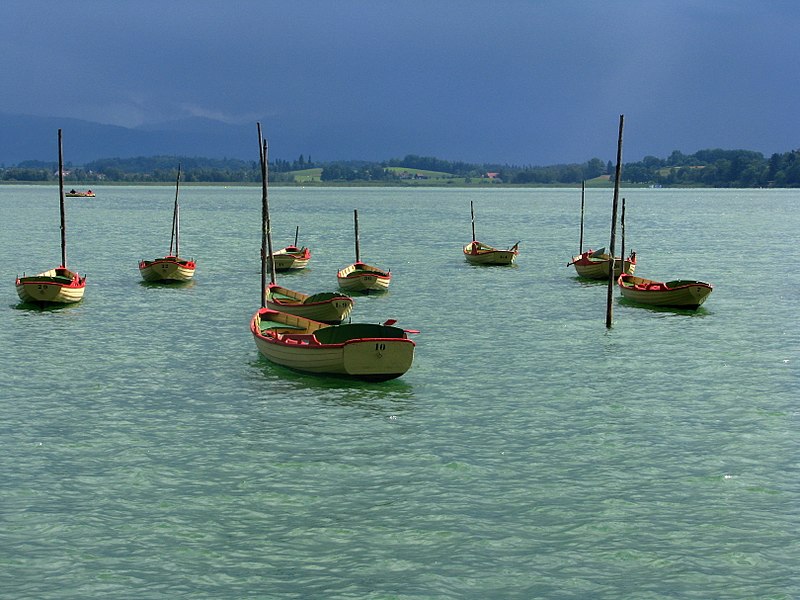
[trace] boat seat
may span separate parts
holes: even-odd
[[[292,330],[305,330],[305,327],[284,324],[275,322],[271,322],[267,321],[260,324],[260,331],[277,330],[285,329]]]

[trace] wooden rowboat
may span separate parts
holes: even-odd
[[[45,304],[65,304],[79,302],[84,295],[85,285],[85,277],[62,266],[32,276],[24,276],[16,278],[16,287],[18,295],[23,302]]]
[[[573,265],[578,276],[589,279],[608,280],[609,278],[612,259],[610,255],[603,248],[597,251],[589,250],[579,255],[573,257],[571,262],[567,266]],[[623,271],[627,274],[633,274],[636,266],[636,256],[635,252],[631,252],[629,256],[624,262],[624,267],[621,257],[614,257],[614,276],[618,277]]]
[[[333,292],[324,292],[308,295],[279,285],[271,282],[267,287],[266,307],[270,309],[329,324],[339,324],[348,317],[352,311],[354,303],[353,299],[348,296]]]
[[[286,271],[306,268],[311,258],[311,251],[306,247],[298,247],[298,241],[299,227],[296,227],[295,243],[276,251],[272,255],[276,271]]]
[[[520,241],[516,242],[512,247],[506,250],[501,250],[480,242],[476,240],[474,211],[473,202],[470,202],[472,230],[472,241],[463,247],[463,254],[465,258],[470,264],[483,265],[511,265],[516,259],[519,253],[518,249]]]
[[[360,250],[358,216],[358,211],[354,209],[355,245],[356,262],[338,271],[337,278],[340,288],[346,291],[368,293],[374,291],[382,292],[388,290],[391,280],[391,272],[362,262],[360,258]]]
[[[277,271],[285,271],[305,268],[309,263],[311,256],[310,250],[305,247],[299,248],[295,246],[288,246],[273,253],[273,258],[275,262],[275,267]]]
[[[628,274],[621,274],[618,279],[618,285],[622,295],[625,299],[642,304],[657,306],[694,310],[701,306],[713,290],[713,286],[706,282],[691,280],[676,280],[665,282],[651,280]]]
[[[605,248],[596,251],[591,249],[584,252],[583,247],[585,196],[585,182],[582,183],[580,230],[580,245],[579,254],[573,257],[567,266],[574,266],[578,276],[589,279],[604,280],[609,280],[612,260],[611,255],[607,253]],[[613,257],[614,278],[618,277],[623,272],[633,275],[636,265],[636,252],[631,252],[628,258],[624,262],[620,256]],[[625,236],[625,202],[623,198],[623,209],[621,221],[622,231],[622,245],[624,254]]]
[[[319,374],[347,376],[369,381],[384,381],[400,377],[409,370],[413,363],[415,344],[408,336],[410,332],[392,325],[390,320],[384,324],[356,323],[337,325],[329,325],[262,307],[251,320],[251,330],[258,350],[273,363],[304,372]]]
[[[60,222],[61,240],[61,264],[57,267],[32,276],[18,276],[15,282],[17,293],[22,302],[42,304],[68,304],[80,301],[84,295],[86,283],[86,276],[81,277],[78,273],[67,268],[66,251],[66,227],[63,176],[62,130],[58,129],[59,176]]]
[[[177,175],[171,238],[169,252],[166,256],[150,260],[139,260],[139,270],[143,279],[148,282],[186,282],[191,280],[195,274],[196,264],[193,259],[184,259],[179,257],[180,210],[178,201],[181,167],[179,163]]]
[[[368,293],[372,291],[376,291],[383,292],[388,290],[391,280],[391,273],[359,261],[348,266],[338,271],[337,276],[339,287],[344,291]]]
[[[497,249],[477,241],[472,241],[463,248],[463,252],[466,260],[471,264],[484,265],[509,265],[513,263],[518,255],[518,243],[506,250]]]
[[[177,256],[172,255],[168,255],[164,257],[151,260],[140,260],[139,265],[140,274],[146,282],[188,282],[193,278],[196,268],[196,264],[194,260],[183,259]]]

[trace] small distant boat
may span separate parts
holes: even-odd
[[[573,265],[578,276],[591,279],[606,280],[609,278],[612,259],[604,247],[599,250],[595,251],[591,249],[577,256],[573,257],[571,262],[567,266]],[[636,266],[636,256],[635,252],[631,252],[628,258],[625,259],[624,264],[620,257],[614,257],[614,276],[618,277],[623,271],[627,274],[633,274]]]
[[[96,193],[91,190],[81,191],[76,191],[75,189],[71,189],[70,191],[66,193],[66,197],[95,197]]]
[[[387,291],[391,281],[391,272],[362,262],[360,258],[360,251],[358,217],[358,213],[356,209],[354,213],[355,235],[355,246],[356,262],[338,271],[337,277],[340,288],[347,291],[368,293],[372,291]]]
[[[515,261],[519,253],[518,247],[520,242],[516,242],[513,246],[505,250],[498,249],[483,243],[476,240],[473,202],[471,200],[470,205],[472,221],[472,237],[473,241],[463,247],[463,253],[465,258],[470,264],[483,265],[510,265]]]
[[[86,276],[81,277],[78,273],[67,268],[66,251],[66,227],[63,176],[62,130],[58,128],[59,178],[60,219],[61,243],[61,265],[57,267],[32,276],[17,276],[15,283],[17,292],[22,302],[42,304],[67,304],[79,302],[84,296],[86,281]]]
[[[273,363],[300,371],[317,374],[348,376],[369,381],[384,381],[400,377],[409,370],[413,363],[415,344],[407,335],[414,332],[393,326],[394,321],[390,320],[382,324],[356,323],[330,325],[262,307],[251,320],[251,330],[257,347],[261,353]]]
[[[267,286],[266,306],[270,309],[329,324],[337,324],[342,322],[351,314],[354,303],[353,299],[348,296],[334,292],[322,292],[309,295],[281,286],[273,282]]]
[[[311,258],[311,251],[306,247],[298,247],[298,240],[299,228],[297,226],[294,245],[287,246],[274,252],[272,256],[274,260],[276,271],[286,271],[306,268]]]
[[[193,259],[189,260],[180,258],[179,253],[180,210],[178,201],[181,167],[179,163],[176,185],[171,238],[169,252],[166,256],[150,260],[140,260],[139,265],[140,274],[146,282],[187,282],[193,278],[196,268],[196,263]]]
[[[618,279],[618,285],[622,295],[625,299],[642,304],[657,306],[695,310],[702,305],[713,290],[713,286],[705,282],[693,280],[676,280],[664,282],[656,281],[628,274],[621,274]]]

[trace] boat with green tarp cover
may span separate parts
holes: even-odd
[[[275,283],[270,283],[267,287],[267,295],[266,304],[268,308],[279,311],[326,323],[340,323],[348,317],[352,311],[355,302],[351,297],[335,292],[321,292],[313,294],[307,294],[281,286]]]
[[[628,274],[621,274],[618,279],[618,284],[621,294],[626,300],[648,305],[695,310],[703,304],[713,290],[713,286],[706,282],[694,280],[675,280],[664,282],[652,280]]]
[[[354,323],[331,325],[262,307],[254,316],[251,322],[251,331],[259,351],[273,363],[300,371],[324,375],[341,375],[369,381],[384,381],[400,377],[409,370],[413,363],[415,344],[407,335],[416,332],[395,327],[393,319],[382,324]]]

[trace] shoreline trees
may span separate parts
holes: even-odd
[[[289,184],[355,184],[364,183],[394,185],[405,183],[467,185],[481,183],[529,186],[568,185],[605,178],[613,182],[613,173],[609,169],[610,163],[595,157],[584,163],[541,166],[525,166],[487,163],[477,164],[413,155],[382,161],[334,161],[326,163],[314,163],[309,154],[294,160],[275,159],[270,166],[270,182]],[[744,150],[704,149],[689,155],[676,150],[663,159],[652,156],[624,164],[621,183],[667,187],[800,187],[800,150],[774,154],[768,158],[759,152]],[[148,157],[98,159],[82,166],[66,165],[64,179],[69,182],[150,183],[170,182],[175,179],[174,164],[184,164],[184,182],[189,183],[258,183],[261,172],[254,161],[192,157],[154,156]],[[26,161],[10,167],[0,167],[0,182],[44,182],[57,180],[57,164],[41,161]]]

